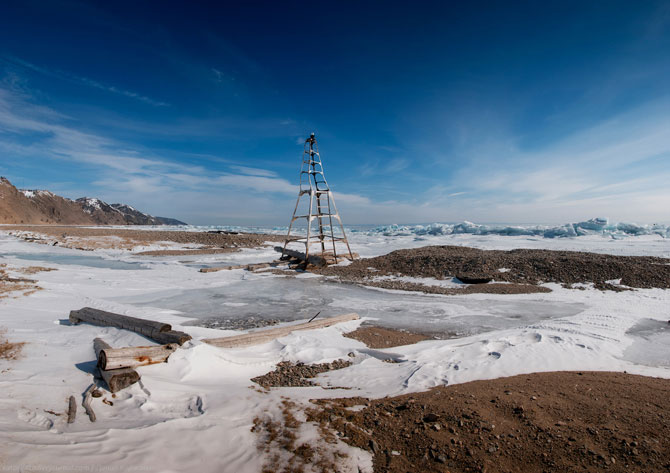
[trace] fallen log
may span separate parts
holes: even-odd
[[[67,423],[69,424],[74,422],[76,417],[77,407],[76,401],[74,396],[69,396],[68,406]]]
[[[178,348],[178,344],[166,344],[168,345],[147,346],[116,348],[107,348],[100,350],[98,358],[98,365],[100,369],[107,370],[115,370],[121,368],[131,368],[165,362],[172,353]]]
[[[175,343],[181,346],[186,342],[193,338],[188,334],[180,331],[171,330],[166,332],[159,332],[155,333],[151,338],[158,343],[165,344],[173,344]]]
[[[230,348],[241,347],[265,343],[274,339],[288,335],[295,331],[316,329],[328,327],[343,322],[360,319],[359,315],[355,313],[350,313],[328,318],[321,319],[295,325],[274,328],[236,336],[208,339],[204,339],[203,342],[222,348]]]
[[[171,330],[171,325],[165,323],[152,321],[108,312],[88,307],[78,310],[70,311],[69,319],[71,323],[76,324],[83,322],[89,323],[94,325],[109,326],[131,330],[151,337],[151,332],[165,332]]]
[[[88,307],[77,310],[70,311],[69,319],[72,324],[77,324],[83,322],[100,326],[110,326],[135,332],[157,341],[159,343],[177,343],[181,345],[192,338],[183,332],[173,331],[170,324],[127,316],[104,311]]]
[[[140,377],[139,373],[131,368],[125,368],[110,370],[103,369],[98,366],[101,376],[106,382],[110,392],[115,393],[139,381]],[[97,337],[94,341],[94,348],[96,359],[99,359],[101,351],[105,349],[112,349],[112,347],[103,340]]]

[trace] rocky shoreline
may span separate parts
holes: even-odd
[[[350,282],[389,289],[396,289],[453,295],[475,293],[517,294],[549,291],[542,283],[557,283],[569,288],[580,288],[592,284],[596,289],[618,291],[640,288],[670,288],[670,259],[654,257],[622,256],[571,251],[517,249],[508,251],[496,250],[485,250],[456,246],[429,246],[420,248],[399,250],[377,257],[357,260],[346,266],[333,266],[315,269],[320,274],[333,277],[342,282]],[[491,283],[465,285],[461,288],[441,287],[392,278],[406,276],[416,278],[432,278],[438,281],[474,278],[492,279]],[[380,277],[392,277],[387,280]]]

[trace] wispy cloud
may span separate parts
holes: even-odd
[[[143,102],[153,106],[162,107],[169,106],[167,102],[158,101],[138,93],[100,82],[87,77],[80,76],[56,69],[43,67],[34,64],[12,56],[2,56],[0,59],[6,63],[36,72],[43,75],[72,83],[83,85],[110,93],[123,96]]]

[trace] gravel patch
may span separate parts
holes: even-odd
[[[315,383],[308,379],[313,378],[319,374],[325,372],[345,368],[353,364],[349,361],[343,360],[336,360],[330,363],[316,364],[307,365],[302,363],[280,362],[275,370],[264,375],[252,379],[252,381],[266,388],[275,387],[302,387],[315,386]]]

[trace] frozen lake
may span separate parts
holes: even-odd
[[[231,328],[239,326],[234,322],[245,319],[254,320],[272,319],[282,321],[290,321],[310,318],[320,311],[320,316],[330,316],[355,311],[361,316],[375,318],[377,325],[423,332],[442,339],[522,326],[550,319],[574,316],[584,309],[584,304],[548,301],[530,296],[516,298],[428,295],[417,293],[378,290],[352,285],[329,282],[319,278],[254,277],[237,281],[222,287],[184,290],[170,293],[159,292],[118,301],[135,305],[174,310],[199,320],[193,325],[207,324],[213,321],[222,328]]]

